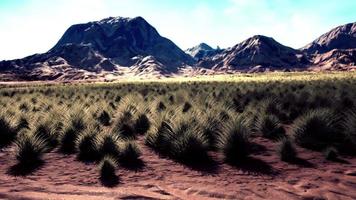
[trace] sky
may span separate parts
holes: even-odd
[[[188,48],[204,42],[214,47],[219,46],[223,48],[230,47],[254,35],[264,35],[272,37],[282,44],[295,48],[299,48],[311,42],[322,34],[337,26],[356,21],[356,0],[0,0],[0,60],[6,60],[24,57],[36,53],[44,53],[54,46],[69,26],[73,24],[95,21],[111,16],[133,17],[141,16],[157,29],[161,35],[170,39],[182,49]]]

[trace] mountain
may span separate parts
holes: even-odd
[[[215,49],[204,43],[183,51],[170,40],[161,36],[156,29],[141,17],[132,18],[110,17],[97,21],[73,25],[67,30],[54,47],[44,54],[36,54],[20,59],[0,61],[0,81],[15,80],[61,80],[59,81],[90,79],[110,79],[129,78],[133,76],[145,77],[180,76],[192,76],[203,74],[246,72],[255,72],[273,70],[287,71],[302,70],[356,70],[356,22],[337,27],[324,34],[311,43],[300,49],[295,49],[282,45],[272,38],[260,35],[256,35],[230,48],[223,50],[219,48]]]
[[[198,61],[204,58],[215,56],[217,54],[223,52],[221,51],[224,51],[219,48],[215,49],[211,47],[205,43],[200,43],[200,44],[194,47],[190,48],[185,51],[185,53],[191,56],[196,60]]]
[[[302,48],[301,50],[309,54],[320,54],[325,53],[334,49],[351,49],[356,48],[356,22],[352,23],[350,23],[345,25],[339,26],[324,34],[315,40],[311,43]]]
[[[37,54],[21,59],[0,62],[0,71],[4,71],[23,76],[30,76],[46,72],[48,76],[57,77],[64,75],[69,71],[72,73],[79,72],[85,72],[93,74],[108,72],[117,71],[119,67],[135,67],[141,68],[147,65],[147,58],[154,61],[149,63],[153,69],[162,70],[158,73],[174,73],[181,67],[187,65],[193,65],[195,61],[171,41],[161,36],[156,29],[141,17],[131,18],[112,17],[101,20],[82,24],[72,25],[64,34],[55,46],[47,52],[43,54]],[[157,65],[156,67],[151,65]]]
[[[304,67],[308,62],[305,56],[299,51],[283,45],[274,40],[273,38],[260,35],[256,35],[238,44],[231,48],[227,49],[221,53],[211,58],[204,59],[198,64],[199,66],[217,70],[235,70],[248,71],[256,69],[260,70],[273,69],[286,69]]]

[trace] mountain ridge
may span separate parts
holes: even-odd
[[[200,44],[185,51],[181,49],[170,40],[160,35],[158,31],[142,17],[129,18],[119,17],[110,17],[105,19],[70,26],[59,40],[48,52],[41,54],[36,54],[20,59],[0,61],[0,77],[9,77],[15,79],[38,80],[62,80],[111,77],[120,77],[124,75],[143,76],[161,76],[184,75],[186,71],[195,72],[191,74],[231,72],[255,72],[275,70],[283,71],[318,70],[355,70],[356,56],[356,23],[349,23],[332,29],[301,49],[293,49],[278,42],[271,37],[260,35],[253,36],[227,49],[215,49],[204,43]]]

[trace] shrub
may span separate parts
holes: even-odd
[[[42,161],[42,157],[44,153],[47,149],[46,142],[39,137],[32,135],[23,134],[21,138],[20,136],[16,142],[16,158],[18,161],[20,165],[27,166],[31,166],[36,165],[40,162]]]
[[[9,119],[10,117],[3,114],[1,115],[0,116],[0,148],[7,146],[16,138],[16,135],[17,133],[15,129],[12,125],[10,120]]]
[[[211,149],[215,149],[217,146],[217,140],[221,131],[222,125],[221,118],[217,117],[219,116],[214,116],[214,113],[210,114],[212,112],[208,112],[210,113],[206,116],[200,116],[200,126],[205,137],[207,138],[210,150]]]
[[[29,124],[28,120],[25,116],[21,115],[18,120],[17,123],[16,127],[17,131],[19,131],[23,129],[27,129],[29,128]]]
[[[80,134],[76,140],[76,148],[78,152],[78,159],[84,161],[88,161],[88,162],[92,161],[96,161],[99,157],[99,151],[97,135],[96,135],[95,131],[87,129]]]
[[[226,123],[223,127],[222,132],[218,140],[218,145],[220,150],[224,155],[226,161],[230,162],[234,162],[238,161],[243,160],[248,157],[249,153],[249,141],[248,137],[250,133],[248,126],[244,120],[238,117]]]
[[[332,144],[336,144],[341,142],[344,140],[344,136],[336,129],[335,124],[337,120],[331,111],[323,109],[324,110],[314,110],[307,113],[301,116],[295,120],[292,126],[292,133],[297,144],[301,145],[303,147],[316,150],[320,150]]]
[[[345,114],[344,119],[345,119],[342,124],[345,136],[345,141],[346,145],[349,149],[349,151],[356,151],[356,109],[354,109],[349,111]]]
[[[117,118],[114,123],[112,130],[113,133],[117,134],[120,138],[125,139],[132,139],[136,137],[136,133],[134,125],[135,125],[135,121],[134,119],[137,112],[137,108],[136,107],[132,105],[128,105],[128,107],[124,108],[124,111],[122,107],[118,114]]]
[[[188,112],[192,107],[192,106],[189,102],[185,102],[183,106],[182,112],[185,113],[183,112]]]
[[[125,165],[129,165],[131,163],[136,163],[141,155],[141,152],[139,148],[135,142],[131,141],[124,141],[126,142],[122,142],[120,145],[119,161]]]
[[[60,151],[64,153],[69,154],[74,153],[76,150],[76,145],[75,141],[76,141],[80,133],[86,128],[87,124],[87,122],[84,114],[79,114],[78,111],[72,113],[66,125],[62,131],[61,133],[60,140]]]
[[[208,157],[208,141],[201,132],[200,132],[196,129],[187,129],[186,132],[179,137],[174,141],[173,142],[172,149],[172,154],[176,159],[181,160],[185,162],[191,163],[194,162],[198,162],[201,160],[206,160]]]
[[[104,110],[99,114],[98,119],[98,121],[105,126],[109,126],[110,124],[111,118],[108,112]]]
[[[279,139],[285,136],[285,131],[280,122],[278,118],[274,115],[262,114],[261,116],[257,117],[256,124],[256,130],[257,132],[262,134],[264,138],[265,137],[271,139]]]
[[[170,157],[179,161],[186,162],[197,162],[202,159],[207,158],[208,144],[208,140],[200,130],[199,130],[197,121],[190,115],[186,116],[178,115],[170,116],[166,115],[163,119],[159,120],[161,123],[154,123],[159,127],[154,127],[152,131],[147,134],[146,139],[146,143],[151,147],[162,154]]]
[[[118,178],[116,174],[116,171],[117,163],[116,159],[109,156],[107,156],[103,158],[99,164],[100,175],[100,179],[103,185],[106,186],[111,187],[117,184],[118,182]]]
[[[101,157],[110,156],[115,157],[113,158],[118,158],[120,154],[120,150],[118,142],[119,142],[119,138],[117,135],[111,134],[105,134],[99,141],[99,150]]]
[[[142,114],[140,115],[139,115],[135,122],[134,126],[136,133],[140,134],[144,134],[149,130],[150,126],[150,122],[146,114]]]
[[[33,135],[40,138],[47,143],[49,147],[54,148],[58,143],[57,136],[54,134],[52,129],[51,128],[51,124],[50,126],[49,121],[45,121],[40,123],[35,126],[33,131]]]
[[[278,150],[279,155],[281,160],[284,161],[292,161],[296,159],[297,153],[295,148],[290,140],[291,139],[284,138],[286,139],[281,140]]]
[[[332,147],[327,147],[324,151],[324,153],[325,159],[334,161],[335,160],[336,160],[338,156],[338,152],[336,148]]]
[[[60,151],[63,153],[69,154],[74,153],[76,149],[75,146],[75,142],[77,138],[80,133],[81,130],[78,130],[71,126],[69,126],[65,128],[62,134],[60,144]]]

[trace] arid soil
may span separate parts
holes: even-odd
[[[281,162],[276,152],[277,144],[266,139],[258,137],[253,140],[253,153],[250,160],[238,166],[232,166],[224,163],[219,153],[210,153],[214,161],[203,166],[189,167],[168,159],[162,158],[143,144],[143,138],[140,138],[140,145],[143,153],[142,158],[145,166],[134,170],[121,167],[116,171],[120,178],[119,184],[114,187],[103,187],[100,181],[98,169],[95,164],[85,164],[76,160],[75,156],[65,156],[54,151],[45,155],[45,162],[43,166],[29,175],[23,176],[11,168],[15,163],[14,148],[10,147],[0,152],[0,199],[81,199],[85,200],[94,199],[285,199],[351,199],[356,199],[356,158],[342,156],[336,161],[326,161],[321,153],[298,148],[299,160],[293,163]]]

